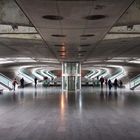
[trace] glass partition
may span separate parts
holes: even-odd
[[[65,90],[72,91],[76,90],[80,90],[81,88],[81,65],[78,61],[77,63],[73,62],[64,62],[62,65],[62,89]]]

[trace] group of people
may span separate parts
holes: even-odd
[[[102,90],[104,83],[106,85],[106,89],[108,87],[110,91],[111,89],[114,85],[115,91],[118,87],[122,88],[123,87],[123,83],[120,79],[118,82],[117,78],[115,79],[113,83],[112,82],[109,78],[109,80],[104,78],[105,77],[101,77],[99,80],[99,77],[97,77],[96,84],[100,85]],[[93,83],[95,86],[95,82],[93,79]]]
[[[14,92],[16,88],[16,85],[18,85],[18,82],[16,78],[15,78],[12,83]],[[20,81],[20,88],[24,88],[25,85],[24,78],[21,78]],[[35,89],[37,86],[37,82],[38,80],[35,76],[34,81]]]
[[[18,85],[17,79],[15,78],[12,83],[13,87],[14,92],[17,84]],[[20,81],[20,87],[23,88],[24,88],[24,78],[21,78]]]

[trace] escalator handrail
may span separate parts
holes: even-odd
[[[138,86],[140,85],[140,74],[130,80],[130,89],[134,89]]]
[[[138,78],[140,78],[140,74],[136,76],[129,80],[132,81],[133,81],[137,79]]]
[[[9,89],[10,90],[14,89],[13,88],[13,86],[11,87],[5,84],[0,81],[0,84],[5,87]]]
[[[1,73],[0,74],[0,75],[11,82],[12,82],[12,80],[6,76]]]

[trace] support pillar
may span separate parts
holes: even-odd
[[[81,88],[81,64],[78,62],[63,62],[62,67],[62,89],[68,91],[73,91],[80,90]]]

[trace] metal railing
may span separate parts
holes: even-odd
[[[118,79],[124,76],[125,75],[125,71],[123,69],[119,68],[118,69],[115,73],[114,75],[113,73],[113,76],[107,78],[110,79],[112,81],[116,79]]]
[[[0,73],[0,83],[4,86],[9,89],[13,89],[12,80],[10,79],[4,75]]]
[[[26,70],[22,68],[23,69],[19,69],[18,74],[19,75],[24,78],[28,80],[28,82],[33,82],[34,81],[34,77],[33,76],[28,74]]]
[[[140,74],[130,80],[130,89],[133,90],[137,87],[140,86]]]

